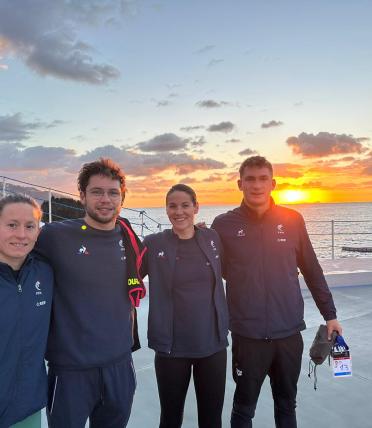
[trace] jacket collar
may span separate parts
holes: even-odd
[[[35,255],[31,252],[32,253],[28,254],[25,260],[21,266],[19,270],[19,271],[23,270],[24,267],[29,264],[32,263],[33,258],[34,260]],[[5,272],[9,272],[12,270],[11,266],[6,263],[0,261],[0,271]]]
[[[256,212],[245,204],[244,199],[242,201],[240,206],[240,210],[244,216],[245,216],[253,220],[257,220],[264,219],[270,216],[273,212],[276,206],[274,199],[270,196],[270,205],[267,211],[265,212],[261,218],[258,216]]]

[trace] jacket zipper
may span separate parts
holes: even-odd
[[[173,298],[173,286],[170,292],[171,294],[170,300],[171,312],[171,320],[172,320],[170,328],[171,329],[170,340],[171,340],[170,345],[166,352],[169,356],[170,355],[172,350],[173,344],[174,325],[174,317]]]
[[[268,295],[267,284],[266,284],[264,272],[265,272],[264,267],[264,253],[263,249],[264,245],[263,239],[264,241],[264,228],[262,220],[261,220],[259,224],[260,231],[261,255],[260,260],[261,258],[261,271],[262,281],[264,292],[265,315],[265,340],[270,340],[268,329]]]

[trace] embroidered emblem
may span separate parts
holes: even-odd
[[[280,234],[284,234],[285,232],[284,225],[282,224],[278,224],[277,227],[277,233]]]
[[[165,256],[165,255],[164,251],[160,251],[159,253],[158,251],[158,256],[156,257],[160,258],[164,258]]]
[[[242,229],[238,230],[237,235],[238,237],[242,237],[246,236],[244,231],[245,230]]]
[[[41,285],[40,281],[36,281],[35,283],[35,287],[36,291],[35,290],[35,295],[41,295],[43,294],[40,287]]]
[[[79,250],[78,249],[78,254],[81,255],[89,255],[89,253],[86,247],[82,244]]]
[[[46,301],[44,300],[42,301],[40,301],[36,303],[36,307],[38,307],[46,305]]]
[[[123,253],[125,250],[125,248],[123,240],[121,239],[119,242],[120,249]]]

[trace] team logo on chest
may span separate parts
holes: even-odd
[[[285,229],[283,224],[278,224],[277,227],[277,233],[280,234],[285,234]]]
[[[90,255],[89,251],[88,251],[86,246],[83,244],[82,244],[79,249],[77,253],[79,255],[83,255],[87,256]]]
[[[239,229],[237,232],[236,236],[238,237],[242,237],[246,236],[244,229]]]
[[[122,253],[121,257],[121,261],[122,261],[126,260],[125,249],[124,243],[122,239],[120,241],[119,239],[118,245],[119,243],[120,250]]]
[[[165,258],[165,254],[164,250],[162,250],[158,252],[157,257],[160,258]]]
[[[210,242],[211,247],[214,252],[217,252],[217,248],[215,243],[212,239]],[[215,254],[215,258],[218,259],[219,257],[219,255],[217,254]]]
[[[38,299],[43,299],[42,294],[43,294],[41,288],[41,282],[37,280],[34,285],[35,287],[35,296],[39,296],[37,298],[38,300],[35,305],[38,307],[46,305],[46,300],[40,300]]]
[[[41,295],[43,294],[41,289],[41,285],[40,281],[36,281],[35,284],[35,291],[36,289],[35,293],[36,297],[37,295]]]
[[[278,238],[277,237],[277,242],[286,242],[285,233],[285,228],[283,224],[278,224],[276,227]]]
[[[217,249],[214,241],[212,239],[210,242],[211,247],[213,251],[217,251]]]

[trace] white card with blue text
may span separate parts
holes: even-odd
[[[351,377],[352,375],[352,361],[350,356],[346,357],[341,357],[333,358],[333,375],[338,378],[341,377]]]

